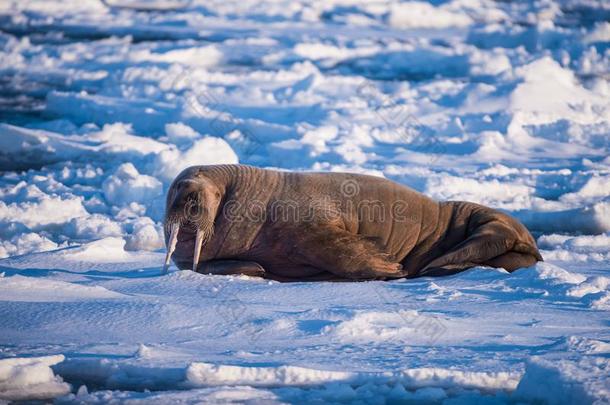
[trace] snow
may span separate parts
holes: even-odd
[[[348,403],[609,403],[610,219],[610,61],[608,7],[604,2],[584,0],[491,2],[477,0],[421,1],[293,1],[113,0],[111,9],[98,0],[12,0],[0,2],[0,344],[0,400],[54,399],[58,403],[203,403],[230,402],[275,403],[331,402]],[[201,275],[173,268],[161,276],[164,247],[162,224],[165,194],[173,178],[189,165],[237,162],[285,170],[351,171],[389,178],[439,199],[469,200],[502,209],[523,221],[534,234],[546,262],[513,273],[481,267],[451,277],[359,283],[278,283],[254,278]],[[177,9],[146,12],[115,7],[128,4]]]
[[[77,300],[84,300],[106,298],[116,298],[122,296],[99,286],[90,287],[60,281],[46,280],[39,280],[35,278],[16,275],[12,277],[4,277],[0,278],[0,290],[2,293],[0,300],[4,301],[53,302],[59,302]]]

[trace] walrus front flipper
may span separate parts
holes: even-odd
[[[255,277],[265,277],[265,269],[257,263],[252,261],[230,260],[209,260],[211,261],[200,262],[196,272],[207,274],[222,275],[245,275]]]
[[[356,280],[395,278],[402,277],[402,265],[396,262],[392,257],[381,250],[373,240],[363,236],[350,233],[334,225],[323,225],[317,224],[300,230],[294,235],[295,259],[304,264],[318,268],[333,274],[341,278]]]

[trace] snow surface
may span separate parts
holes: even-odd
[[[356,0],[304,1],[124,0],[125,4],[182,9],[145,12],[106,6],[99,0],[7,0],[0,2],[0,296],[0,400],[53,399],[59,403],[343,402],[378,403],[610,403],[610,6],[602,0],[542,0],[521,2]],[[173,177],[187,165],[225,162],[295,170],[353,171],[387,177],[439,199],[466,199],[506,210],[524,222],[534,233],[546,262],[512,273],[478,267],[455,276],[386,282],[281,284],[253,278],[210,276],[175,270],[161,276],[163,197]]]

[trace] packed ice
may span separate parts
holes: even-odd
[[[315,403],[610,403],[610,3],[599,0],[492,2],[477,0],[417,1],[379,0],[284,1],[156,0],[4,0],[0,6],[0,400],[53,400],[58,403]],[[280,283],[248,277],[202,275],[173,267],[164,275],[165,242],[162,223],[166,192],[172,180],[185,166],[233,162],[298,171],[350,171],[386,177],[441,200],[469,200],[504,210],[521,220],[533,233],[546,261],[512,273],[481,266],[451,277],[353,283]]]

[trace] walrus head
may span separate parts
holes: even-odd
[[[195,235],[195,244],[193,256],[193,271],[196,271],[199,261],[201,250],[204,243],[210,239],[214,231],[214,221],[219,208],[222,196],[221,190],[209,179],[200,176],[179,179],[173,183],[168,192],[164,225],[166,235],[169,234],[169,239],[163,272],[166,273],[170,263],[171,257],[175,250],[178,239],[178,233],[182,229],[184,233]]]

